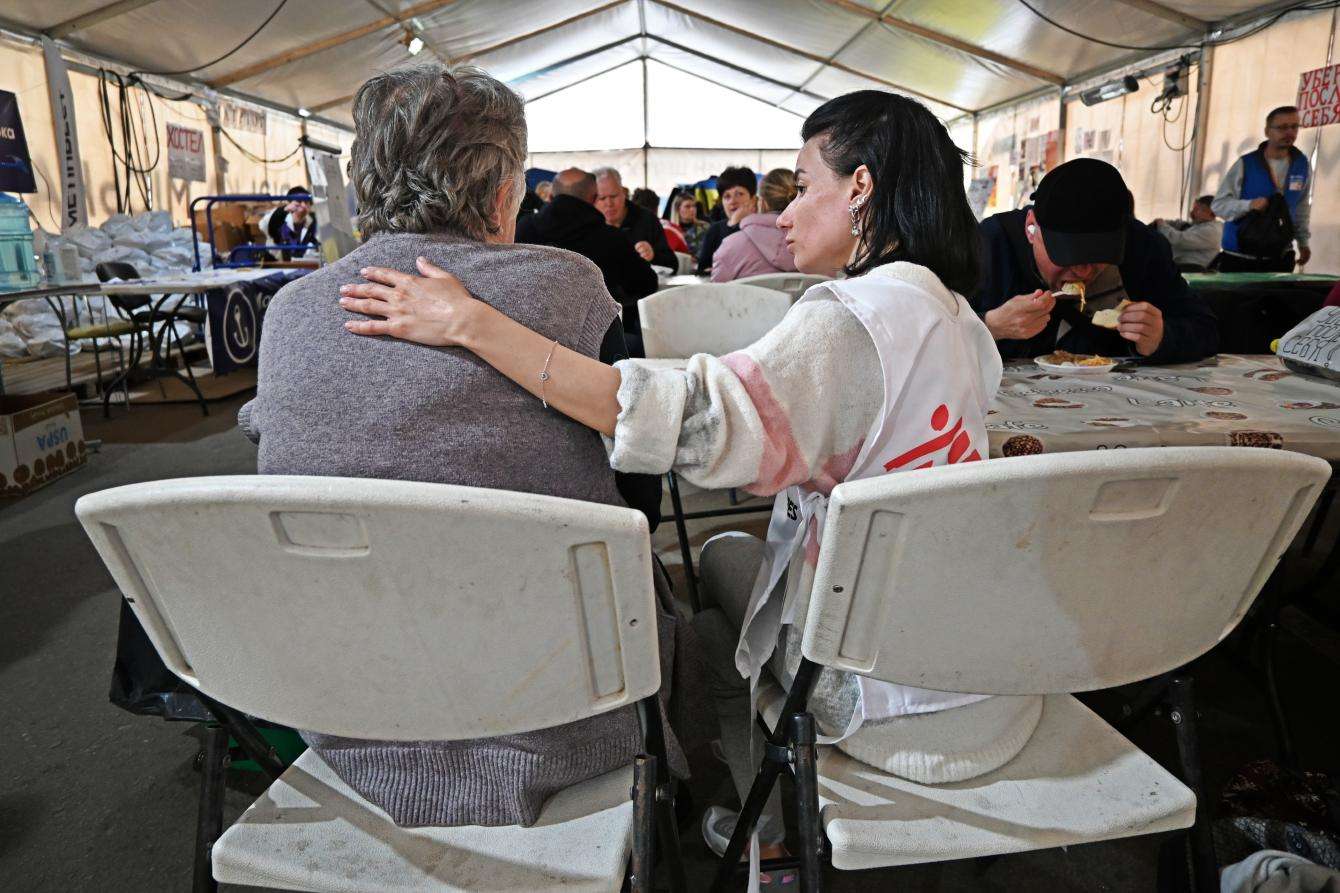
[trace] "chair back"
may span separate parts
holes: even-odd
[[[638,304],[645,355],[649,358],[685,358],[701,353],[720,355],[748,346],[772,329],[785,315],[791,304],[790,297],[783,292],[735,283],[721,283],[682,286],[665,289],[640,300]]]
[[[775,273],[757,275],[734,280],[740,284],[748,284],[784,292],[788,294],[793,302],[798,300],[811,286],[830,281],[828,277],[813,274],[793,273]]]
[[[574,721],[635,702],[659,689],[658,643],[647,520],[638,511],[547,496],[426,483],[321,477],[223,476],[160,481],[115,488],[81,497],[75,512],[166,665],[187,683],[233,708],[288,726],[343,736],[387,740],[451,740],[519,733]]]
[[[95,267],[95,272],[100,282],[107,282],[114,279],[127,280],[133,280],[141,278],[136,268],[131,264],[124,262],[109,261],[98,263]]]
[[[677,263],[676,275],[682,275],[692,274],[696,269],[696,259],[692,254],[676,251],[674,253]]]
[[[100,282],[108,282],[114,279],[125,280],[136,280],[141,278],[137,268],[128,262],[109,261],[96,264],[95,273]],[[149,295],[127,295],[113,294],[106,296],[109,303],[121,311],[128,312],[138,309],[152,301]]]
[[[1244,615],[1303,522],[1331,472],[1325,461],[1291,452],[1223,447],[1191,447],[1079,452],[1004,459],[888,475],[839,485],[832,493],[807,614],[801,652],[814,661],[885,681],[942,691],[990,694],[1049,694],[1112,687],[1166,672],[1194,659],[1226,636]]]

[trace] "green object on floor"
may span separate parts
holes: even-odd
[[[258,727],[258,731],[274,749],[277,756],[286,766],[290,765],[308,748],[297,731],[288,728],[266,727]],[[231,768],[243,771],[254,772],[261,771],[259,765],[251,759],[242,759],[231,762]],[[238,747],[237,742],[230,737],[229,742],[230,752]]]
[[[1292,273],[1232,272],[1228,273],[1183,273],[1185,280],[1193,286],[1230,285],[1246,285],[1272,283],[1325,283],[1340,280],[1340,276],[1320,274]]]

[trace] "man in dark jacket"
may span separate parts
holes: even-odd
[[[1167,241],[1133,218],[1133,198],[1115,167],[1095,159],[1075,159],[1047,173],[1033,195],[1034,206],[991,216],[981,223],[984,268],[979,287],[970,302],[991,331],[1003,358],[1032,358],[1060,348],[1076,353],[1147,357],[1157,362],[1186,362],[1215,354],[1218,346],[1218,323],[1210,308],[1188,286],[1176,268]],[[1116,331],[1096,326],[1090,321],[1095,310],[1114,306],[1123,298],[1131,302],[1122,310]],[[1082,313],[1077,299],[1053,296],[1067,283],[1085,283],[1088,299]]]
[[[603,215],[606,223],[620,231],[641,258],[648,263],[676,270],[678,265],[673,250],[669,247],[660,222],[654,213],[630,202],[618,171],[609,167],[602,167],[593,172],[598,189],[593,203]]]
[[[638,254],[621,233],[606,224],[605,218],[594,205],[597,187],[595,176],[573,167],[563,171],[553,179],[553,199],[539,211],[518,221],[515,240],[520,243],[542,244],[570,250],[591,260],[601,271],[610,294],[622,307],[623,327],[632,356],[642,356],[640,325],[636,301],[658,290],[658,278],[654,270]]]

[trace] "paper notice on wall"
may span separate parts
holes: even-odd
[[[349,212],[348,200],[339,156],[308,146],[304,151],[313,198],[322,256],[327,262],[339,259],[353,250],[357,245]]]
[[[196,182],[206,182],[205,148],[204,131],[179,126],[169,122],[167,128],[168,168],[169,177]]]
[[[263,135],[267,134],[267,115],[265,110],[248,106],[225,100],[221,100],[219,104],[219,117],[221,125],[227,130],[236,131],[243,131]]]
[[[1340,122],[1340,63],[1302,73],[1296,105],[1299,111],[1300,123],[1301,127],[1317,127]]]
[[[974,216],[979,220],[983,217],[985,210],[994,191],[996,183],[994,177],[983,177],[974,179],[970,182],[967,192],[967,197]]]
[[[87,225],[87,203],[75,117],[74,99],[65,62],[56,44],[46,37],[41,37],[57,155],[58,171],[61,182],[61,228],[63,232],[74,225]]]

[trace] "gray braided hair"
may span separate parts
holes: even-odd
[[[435,64],[421,64],[392,70],[371,78],[359,90],[354,101],[355,139],[351,149],[350,179],[359,201],[358,223],[363,237],[383,232],[456,232],[479,240],[500,230],[493,218],[496,191],[506,180],[514,183],[514,205],[524,192],[523,164],[528,150],[523,100],[508,87],[474,66],[445,67]]]

